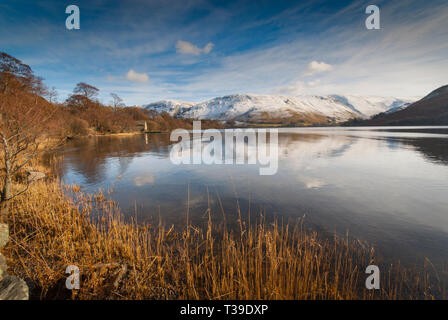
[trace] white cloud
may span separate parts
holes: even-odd
[[[316,86],[320,84],[320,79],[318,79],[314,81],[310,81],[306,84],[311,87],[312,87]]]
[[[178,40],[176,44],[176,50],[178,53],[185,54],[189,54],[198,55],[201,53],[201,49],[191,43],[186,41]]]
[[[203,51],[206,55],[207,54],[213,49],[214,44],[210,42],[204,47]]]
[[[132,69],[130,69],[126,75],[126,79],[130,81],[145,83],[149,81],[149,76],[143,73],[138,73],[136,72]]]
[[[206,54],[210,53],[213,48],[214,44],[210,42],[202,49],[195,45],[191,43],[186,41],[178,40],[176,44],[176,51],[177,53],[186,54],[201,55],[199,54],[204,53]]]
[[[304,73],[305,76],[311,76],[319,73],[331,71],[333,68],[333,66],[324,62],[312,61],[308,66]]]

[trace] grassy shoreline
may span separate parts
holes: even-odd
[[[225,226],[211,220],[211,213],[202,226],[187,225],[180,231],[175,231],[173,227],[167,227],[161,222],[157,226],[137,224],[133,221],[124,221],[118,207],[101,194],[91,195],[82,193],[78,187],[64,185],[56,179],[34,183],[25,195],[13,200],[10,221],[11,241],[3,251],[8,260],[9,272],[25,279],[30,286],[31,297],[35,299],[412,299],[423,298],[430,299],[440,296],[442,290],[429,287],[429,278],[424,275],[417,277],[397,265],[381,274],[381,290],[366,290],[364,283],[367,276],[364,272],[366,266],[375,262],[375,255],[372,249],[358,241],[335,237],[331,240],[323,240],[315,233],[305,231],[300,222],[294,225],[284,225],[277,223],[267,223],[262,219],[247,225],[240,224],[240,230],[227,230]],[[65,288],[65,270],[68,265],[78,265],[82,276],[80,290],[71,292]],[[67,195],[68,190],[74,198]],[[94,218],[94,213],[101,213]]]
[[[170,131],[151,131],[147,132],[139,131],[134,131],[132,132],[113,133],[98,133],[92,134],[85,136],[78,136],[81,138],[91,136],[132,136],[136,135],[153,134],[159,134],[159,133],[163,134],[170,133]]]

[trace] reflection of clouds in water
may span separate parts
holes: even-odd
[[[329,158],[342,157],[356,144],[362,144],[363,151],[373,152],[377,151],[375,147],[371,150],[372,145],[378,144],[366,139],[361,139],[354,137],[337,135],[327,136],[320,134],[290,134],[288,135],[280,135],[278,141],[278,152],[279,160],[284,161],[287,168],[297,170],[311,170],[319,167],[326,166],[325,161],[318,164],[315,162],[320,159],[328,160]],[[234,145],[218,142],[215,146],[222,149],[223,152],[209,154],[210,150],[206,150],[206,154],[210,159],[209,163],[222,163],[224,154],[230,154],[234,156]],[[245,145],[241,150],[244,154],[244,162],[247,164],[248,159],[258,159],[260,150],[260,140],[254,145],[245,143]],[[190,160],[192,158],[204,156],[201,152],[205,149],[194,149],[190,140],[188,143],[182,142],[178,143],[185,152],[184,156],[191,156]],[[262,150],[270,150],[269,143],[264,142]],[[210,142],[207,140],[203,140],[202,148]],[[236,164],[234,160],[232,164]]]
[[[328,183],[321,179],[314,177],[299,175],[298,178],[301,182],[303,182],[306,188],[309,189],[319,189],[323,187],[328,185]]]
[[[212,205],[216,202],[215,201],[214,197],[210,195],[210,199],[207,195],[208,194],[201,193],[201,194],[194,196],[190,197],[189,201],[187,200],[185,200],[185,205],[189,204],[190,207],[193,207],[203,205],[208,203],[209,201],[211,206]]]
[[[279,140],[279,149],[280,159],[283,161],[287,168],[295,170],[312,170],[326,165],[326,161],[332,157],[340,157],[349,150],[351,145],[355,142],[355,138],[339,136],[332,136],[310,135],[305,136],[301,135],[291,136],[281,137]],[[283,166],[280,163],[280,171]],[[317,162],[318,160],[324,160],[318,163]]]
[[[342,158],[347,161],[367,161],[368,157],[376,155],[379,151],[383,142],[380,140],[365,138],[360,138],[348,136],[339,136],[301,135],[296,138],[290,136],[285,139],[280,139],[279,144],[279,148],[283,165],[280,162],[280,171],[283,166],[296,171],[309,171],[329,167],[335,161]],[[284,155],[283,150],[288,150],[287,155]]]
[[[154,185],[155,181],[155,179],[153,175],[151,174],[146,174],[135,177],[133,180],[135,185],[135,186],[139,187],[147,185]]]
[[[249,161],[246,159],[253,159],[253,164],[263,156],[268,158],[270,154],[270,146],[269,141],[270,133],[266,133],[268,139],[263,142],[257,138],[259,134],[254,134],[254,139],[249,142],[246,140],[238,140],[234,141],[234,137],[228,142],[226,139],[225,135],[218,132],[218,140],[211,140],[208,138],[201,138],[200,148],[194,148],[196,140],[188,140],[175,143],[170,148],[177,147],[171,157],[182,159],[187,163],[192,163],[192,159],[202,159],[202,164],[207,163],[221,164],[228,160],[233,164],[237,162],[238,156],[246,162]],[[258,154],[263,151],[265,151],[264,153]]]
[[[376,145],[378,142],[367,139],[359,139],[355,137],[339,136],[326,136],[318,134],[306,135],[280,135],[278,142],[279,166],[279,170],[284,172],[294,172],[298,173],[307,171],[308,181],[303,183],[311,188],[319,188],[328,184],[320,179],[318,170],[331,166],[330,159],[344,157],[351,152],[353,146],[359,144],[364,151],[371,149],[372,145]],[[243,172],[239,164],[229,165],[195,166],[182,165],[183,169],[191,168],[197,175],[206,175],[208,179],[224,179],[226,181],[235,168],[235,179],[247,179],[248,176],[253,177],[253,172],[250,166],[245,165]],[[257,157],[258,149],[248,146],[245,151],[246,157],[251,156]],[[317,176],[311,182],[311,174]],[[265,178],[262,183],[267,184],[269,183]],[[187,150],[194,152],[188,145]],[[209,170],[213,167],[220,170]],[[375,147],[368,152],[374,152]],[[224,151],[227,147],[228,146],[224,146]]]

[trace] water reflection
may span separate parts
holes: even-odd
[[[126,172],[135,157],[144,157],[146,152],[150,152],[154,156],[165,157],[168,152],[169,139],[169,135],[165,134],[159,134],[147,135],[120,136],[114,137],[109,136],[99,137],[92,137],[71,141],[62,153],[67,157],[67,161],[63,162],[61,173],[64,176],[67,170],[80,175],[82,185],[92,186],[99,185],[103,185],[106,181],[112,166],[118,171],[118,177],[122,177]]]
[[[433,139],[429,138],[427,139],[413,139],[408,141],[406,140],[402,141],[402,143],[411,145],[418,151],[420,152],[430,161],[444,165],[448,165],[448,145],[446,139]]]
[[[278,173],[273,176],[259,176],[258,165],[175,165],[170,162],[169,155],[171,147],[168,134],[141,135],[121,137],[93,137],[71,142],[64,150],[64,160],[61,174],[65,182],[81,184],[88,192],[101,188],[112,188],[114,198],[125,212],[134,215],[136,207],[140,220],[158,215],[159,209],[165,220],[172,222],[183,221],[186,211],[188,188],[190,192],[189,204],[191,213],[199,220],[210,203],[217,219],[221,219],[223,210],[229,216],[236,215],[236,207],[240,207],[244,215],[250,213],[256,216],[262,210],[268,214],[288,218],[306,215],[309,226],[323,232],[349,232],[382,248],[383,252],[403,260],[415,260],[424,256],[432,257],[434,262],[443,263],[448,257],[448,138],[448,128],[438,128],[433,131],[427,128],[374,128],[362,129],[338,128],[334,129],[281,129],[278,137],[279,163]]]

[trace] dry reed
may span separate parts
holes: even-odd
[[[435,289],[428,285],[428,277],[416,276],[397,265],[382,273],[381,290],[366,290],[364,283],[367,276],[364,272],[366,266],[375,261],[373,250],[360,242],[347,238],[320,239],[315,232],[306,232],[301,221],[294,225],[275,222],[268,223],[261,217],[250,224],[241,224],[237,231],[229,230],[223,224],[212,222],[210,208],[203,227],[193,226],[188,223],[181,231],[166,227],[162,222],[155,226],[124,220],[117,206],[102,195],[88,195],[81,192],[79,187],[70,187],[54,180],[35,183],[26,194],[14,200],[10,219],[11,241],[5,249],[10,272],[26,279],[30,285],[33,298],[44,299],[287,299],[396,299],[433,298],[440,294],[441,288]],[[80,290],[70,291],[65,288],[66,268],[69,264],[78,266],[82,275]]]

